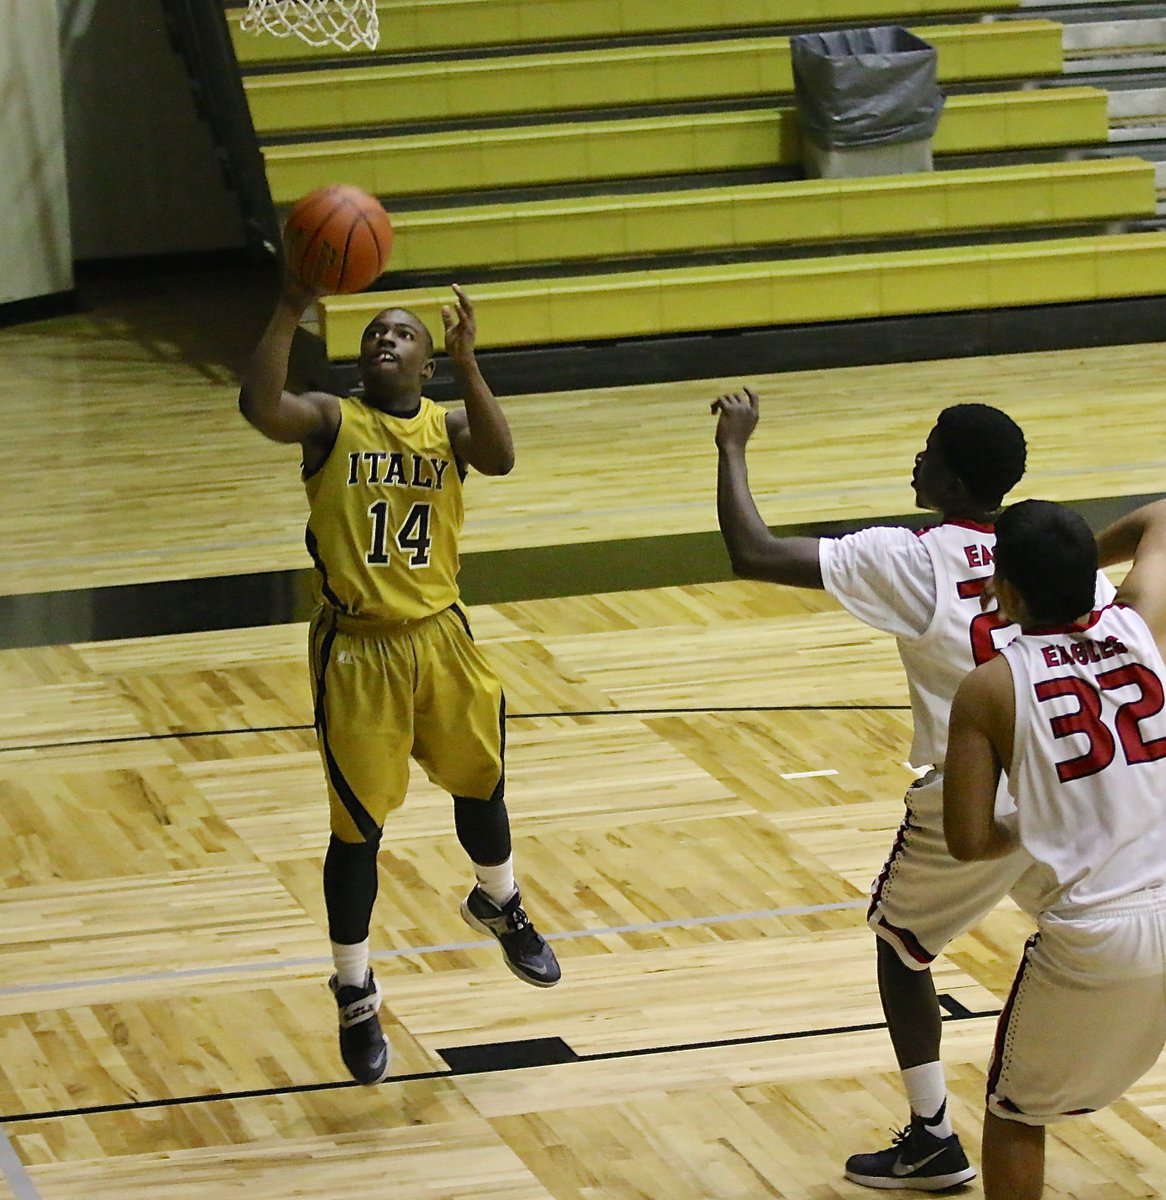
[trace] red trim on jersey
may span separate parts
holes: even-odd
[[[995,534],[995,524],[987,524],[952,518],[948,518],[936,524],[923,527],[915,531],[916,537],[921,537],[933,530],[947,526],[954,526],[985,534]]]
[[[998,1019],[992,1055],[989,1066],[986,1090],[988,1097],[994,1096],[1002,1071],[1007,1029],[1032,952],[1039,939],[1039,932],[1030,936],[1025,944],[1019,967],[1013,981],[1007,1001]],[[997,1102],[1010,1111],[1021,1112],[1019,1108],[1002,1096],[995,1095]]]
[[[1129,605],[1121,604],[1115,602],[1100,609],[1092,611],[1085,623],[1074,623],[1058,626],[1021,626],[1021,634],[1036,636],[1048,636],[1061,634],[1068,635],[1087,632],[1097,624],[1104,612],[1111,608],[1125,608]]]
[[[911,811],[908,805],[895,837],[894,843],[881,871],[872,888],[872,898],[868,907],[867,916],[868,922],[873,918],[880,904],[883,890],[889,879],[896,860],[903,851],[907,834],[912,828]]]
[[[994,523],[983,523],[960,519],[948,518],[941,523],[944,525],[952,525],[983,533],[995,533],[995,527]]]
[[[929,953],[925,950],[911,931],[893,925],[887,921],[885,917],[879,917],[877,924],[882,929],[891,934],[911,958],[921,964],[928,966],[933,962],[936,956]]]
[[[921,964],[928,965],[934,961],[935,956],[928,953],[911,931],[891,924],[879,913],[885,888],[889,881],[896,861],[904,851],[906,839],[910,831],[918,827],[912,823],[912,812],[908,801],[904,817],[898,829],[894,843],[883,868],[872,887],[872,898],[867,910],[867,920],[874,927],[885,930],[910,957]]]

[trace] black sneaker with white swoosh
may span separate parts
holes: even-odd
[[[551,948],[535,928],[521,905],[521,895],[518,891],[504,904],[499,905],[486,894],[480,886],[476,886],[461,904],[461,916],[471,928],[496,938],[502,947],[504,961],[513,974],[525,982],[543,988],[554,986],[561,978],[560,967]]]
[[[956,1133],[942,1139],[930,1132],[920,1117],[913,1115],[909,1126],[895,1134],[891,1146],[879,1152],[854,1155],[847,1160],[845,1172],[847,1180],[872,1188],[941,1191],[973,1179],[977,1173],[970,1165]]]
[[[391,1057],[390,1047],[382,1031],[377,1014],[381,1003],[381,991],[370,969],[363,986],[340,986],[336,974],[329,981],[329,987],[337,1001],[339,1013],[339,1042],[342,1059],[353,1078],[366,1085],[373,1085],[383,1082],[389,1076]]]

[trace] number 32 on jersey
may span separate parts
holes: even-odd
[[[1069,697],[1077,703],[1075,711],[1049,717],[1054,738],[1061,739],[1081,734],[1085,740],[1085,747],[1081,754],[1057,762],[1057,774],[1062,783],[1087,777],[1107,768],[1115,759],[1119,744],[1125,762],[1131,766],[1160,759],[1166,755],[1166,736],[1147,737],[1141,723],[1162,712],[1165,700],[1162,683],[1156,674],[1144,665],[1134,662],[1100,673],[1093,684],[1077,676],[1056,677],[1038,682],[1033,686],[1038,702],[1047,702],[1059,697]],[[1115,692],[1129,688],[1115,712],[1112,732],[1102,716],[1101,694]]]

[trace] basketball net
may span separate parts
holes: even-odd
[[[379,26],[375,0],[249,0],[247,12],[239,25],[243,30],[254,33],[267,32],[279,37],[294,36],[313,46],[335,45],[347,52],[362,43],[372,50],[378,46]]]

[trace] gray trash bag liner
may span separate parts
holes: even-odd
[[[936,82],[936,48],[899,26],[799,34],[790,37],[796,101],[803,133],[822,149],[885,145],[931,138],[934,133],[945,102]]]

